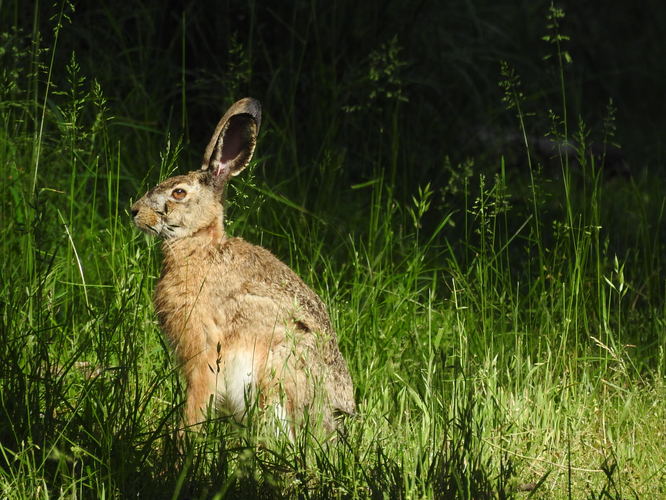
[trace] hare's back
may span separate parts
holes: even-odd
[[[250,243],[241,238],[233,238],[226,241],[221,248],[223,259],[232,269],[230,271],[235,277],[244,291],[273,300],[279,310],[295,312],[293,308],[297,307],[299,327],[306,329],[323,333],[328,333],[333,331],[325,305],[318,296],[303,281],[298,275],[269,251],[264,248]]]

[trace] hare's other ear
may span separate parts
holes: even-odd
[[[261,120],[261,105],[257,100],[250,98],[244,98],[232,105],[219,122],[205,151],[201,168],[210,172],[216,184],[221,185],[231,176],[239,174],[249,163],[252,157]]]

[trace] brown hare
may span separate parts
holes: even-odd
[[[295,428],[316,418],[328,432],[336,428],[338,413],[355,413],[353,386],[346,362],[339,351],[336,335],[323,302],[292,270],[265,249],[226,234],[224,228],[223,192],[227,181],[241,172],[251,161],[261,120],[261,107],[258,101],[247,97],[232,105],[219,122],[205,151],[201,169],[167,179],[148,192],[130,208],[138,229],[162,238],[163,267],[155,292],[154,301],[160,324],[169,339],[187,382],[187,396],[184,425],[190,427],[204,420],[209,402],[224,413],[241,422],[253,404],[275,413],[279,423],[292,435]]]

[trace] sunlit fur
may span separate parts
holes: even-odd
[[[195,171],[185,175],[172,177],[150,191],[133,206],[132,210],[137,212],[134,218],[136,226],[149,234],[160,236],[165,239],[189,237],[199,231],[213,226],[221,231],[221,226],[223,219],[223,209],[218,200],[219,194],[208,186],[210,174],[204,171]],[[181,200],[177,200],[171,193],[178,188],[186,190],[187,195]]]
[[[337,337],[322,301],[296,274],[267,250],[238,238],[230,238],[224,233],[221,195],[227,179],[240,172],[251,158],[260,119],[260,109],[256,100],[247,105],[243,100],[233,106],[215,130],[224,136],[233,146],[229,169],[208,168],[168,179],[147,193],[132,206],[134,221],[141,230],[163,238],[163,268],[155,293],[155,304],[160,323],[171,343],[188,385],[184,425],[193,426],[204,418],[211,396],[217,407],[240,421],[255,404],[262,408],[270,406],[281,427],[288,425],[290,434],[304,421],[319,422],[329,431],[336,427],[335,413],[353,413],[355,409],[352,383],[346,363],[338,348]],[[224,157],[230,153],[209,146],[205,158]],[[245,117],[227,128],[224,121],[233,118],[237,108]],[[172,194],[175,188],[188,192],[181,200],[176,200]],[[210,143],[224,148],[215,134]],[[237,154],[239,144],[247,144]],[[244,135],[227,138],[230,133]]]

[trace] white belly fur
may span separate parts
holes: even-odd
[[[257,391],[257,360],[254,352],[239,350],[228,356],[225,363],[223,384],[220,388],[218,379],[217,393],[224,410],[238,422],[243,422],[248,412],[256,403]],[[293,439],[293,433],[288,423],[289,421],[286,409],[280,402],[273,401],[271,413],[276,435],[284,434]]]
[[[248,351],[236,351],[225,360],[223,373],[224,377],[223,386],[218,388],[218,394],[224,408],[238,421],[242,421],[248,410],[255,403],[257,379],[256,374],[256,366],[255,353]]]

